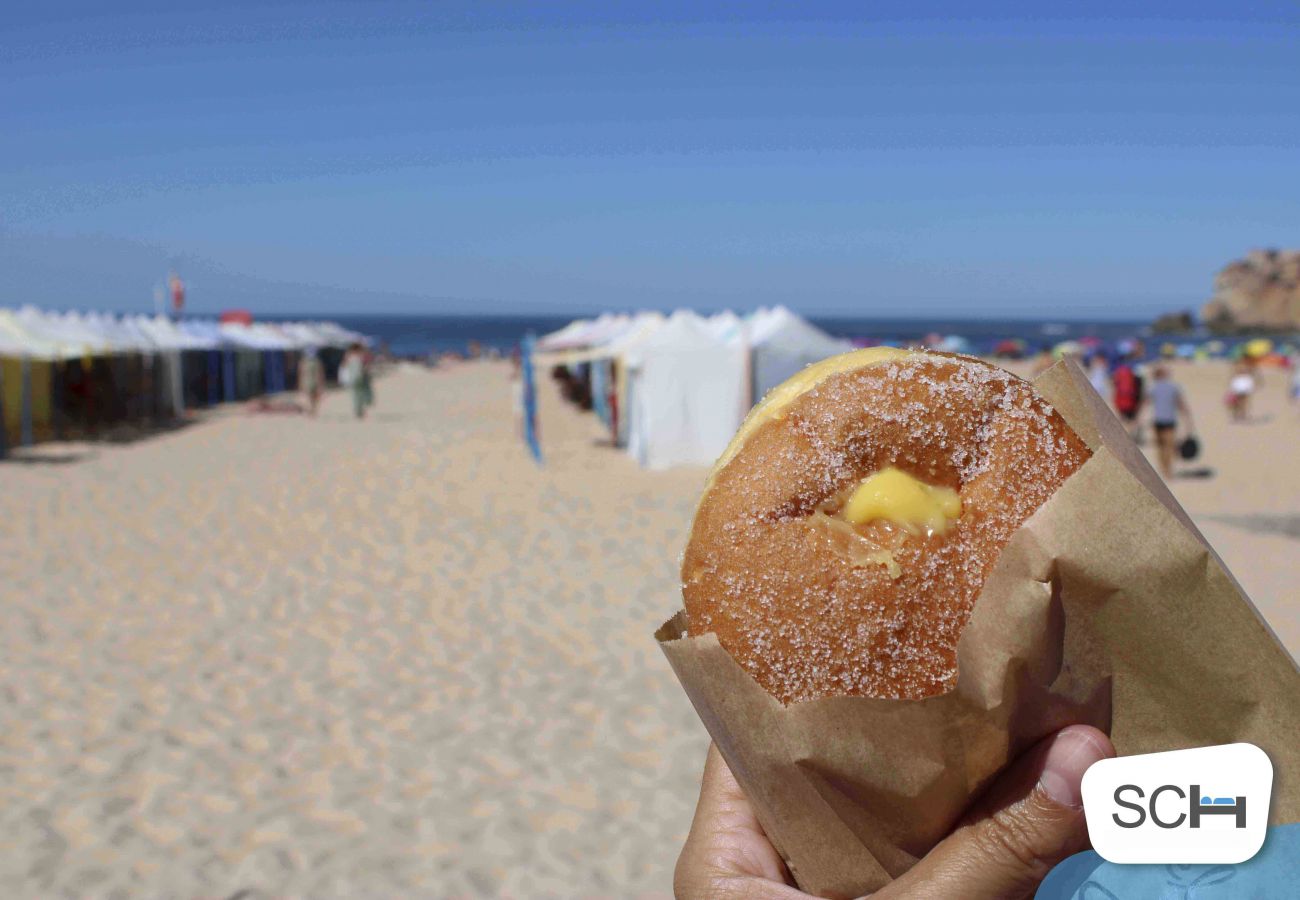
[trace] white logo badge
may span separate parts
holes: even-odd
[[[1084,775],[1082,789],[1086,820],[1093,847],[1100,856],[1112,863],[1238,864],[1252,858],[1264,844],[1273,776],[1272,762],[1261,749],[1247,742],[1218,746],[1107,759],[1094,763]]]

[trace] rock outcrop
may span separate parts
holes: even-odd
[[[1158,317],[1152,325],[1152,332],[1159,334],[1183,334],[1191,332],[1195,329],[1195,319],[1190,311],[1163,314]]]
[[[1253,250],[1244,258],[1228,264],[1215,277],[1215,296],[1202,309],[1202,319],[1211,330],[1230,332],[1258,330],[1285,331],[1300,329],[1300,250],[1270,250]]]

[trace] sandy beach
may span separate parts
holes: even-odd
[[[39,447],[0,464],[0,589],[7,626],[0,641],[0,831],[0,893],[7,897],[154,896],[269,898],[286,896],[655,897],[670,895],[672,869],[692,813],[706,735],[651,637],[679,602],[675,570],[704,470],[645,472],[602,440],[594,418],[566,406],[543,379],[541,424],[546,466],[536,468],[515,436],[505,364],[468,364],[442,372],[400,367],[378,383],[378,406],[367,422],[352,421],[345,396],[328,396],[319,419],[222,410],[174,432],[123,445],[57,444]],[[1300,652],[1300,613],[1294,605],[1300,535],[1300,473],[1293,463],[1300,411],[1286,405],[1281,373],[1269,374],[1252,425],[1229,425],[1220,401],[1227,370],[1216,365],[1175,367],[1197,417],[1205,454],[1173,488],[1294,655]]]

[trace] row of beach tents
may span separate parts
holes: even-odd
[[[578,320],[537,340],[533,360],[569,384],[569,396],[590,407],[609,430],[611,442],[625,449],[645,468],[711,464],[720,454],[753,404],[771,389],[809,364],[853,348],[849,342],[833,337],[785,307],[763,308],[743,317],[729,311],[706,317],[685,309],[671,313],[604,314],[596,318]]]
[[[98,438],[112,433],[121,426],[161,425],[179,418],[184,411],[296,388],[298,366],[304,351],[319,355],[328,381],[334,381],[345,346],[366,338],[329,321],[261,323],[243,315],[227,321],[88,312],[60,312],[28,307],[0,310],[0,450],[51,440]]]
[[[657,469],[680,465],[708,465],[717,458],[751,407],[774,387],[809,364],[853,348],[854,342],[837,339],[783,306],[739,316],[730,310],[706,317],[687,310],[625,314],[607,313],[591,319],[579,319],[534,341],[533,364],[550,368],[570,399],[592,409],[609,430],[610,442],[628,451],[643,466]],[[1112,363],[1122,359],[1245,359],[1261,365],[1290,365],[1296,347],[1265,338],[1203,339],[1156,345],[1128,337],[1107,341],[1094,337],[1033,346],[1021,338],[997,338],[975,342],[958,335],[933,334],[912,343],[948,352],[1020,359],[1037,354],[1054,358],[1070,355],[1086,361],[1097,355]],[[903,345],[877,339],[857,343]]]

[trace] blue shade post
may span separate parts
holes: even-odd
[[[529,333],[522,339],[521,366],[523,383],[524,435],[531,454],[539,466],[543,462],[537,425],[537,411],[536,392],[533,367],[533,358],[535,338]]]

